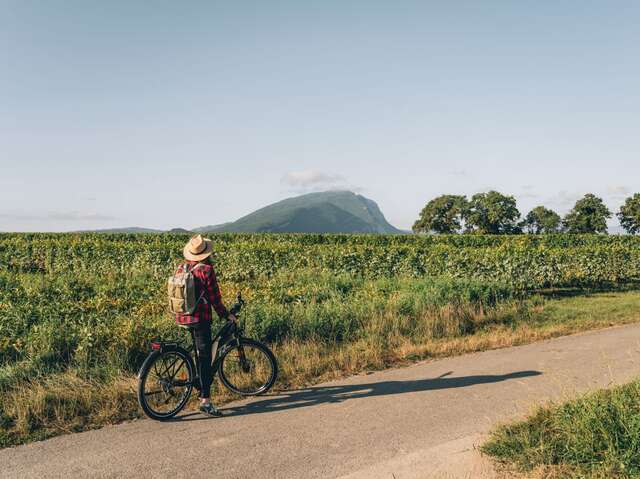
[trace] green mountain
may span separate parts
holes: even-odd
[[[220,225],[205,226],[192,230],[199,232],[270,232],[275,233],[296,232],[339,233],[389,233],[396,234],[402,232],[389,224],[375,202],[362,196],[349,191],[329,191],[308,194],[283,200],[260,209],[233,222]]]

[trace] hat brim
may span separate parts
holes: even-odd
[[[194,254],[189,251],[189,244],[185,245],[183,249],[183,255],[187,260],[194,261],[201,261],[205,259],[212,254],[213,249],[211,240],[205,238],[204,241],[206,246],[204,250],[200,253]]]

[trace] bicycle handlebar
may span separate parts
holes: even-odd
[[[240,291],[237,295],[236,303],[232,306],[229,312],[235,316],[237,316],[240,312],[245,303],[245,302],[242,298]]]

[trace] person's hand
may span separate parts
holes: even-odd
[[[237,321],[237,317],[233,314],[231,313],[229,314],[227,319],[230,321],[235,321],[233,322]]]

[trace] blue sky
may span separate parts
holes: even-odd
[[[58,231],[133,225],[158,228],[189,227],[230,221],[269,203],[301,192],[337,188],[354,190],[377,201],[391,223],[408,229],[427,200],[444,193],[467,194],[494,189],[516,196],[522,214],[540,203],[564,213],[586,192],[598,193],[616,212],[625,197],[640,190],[640,61],[640,3],[635,1],[577,1],[319,2],[31,1],[4,1],[0,16],[0,231]]]

